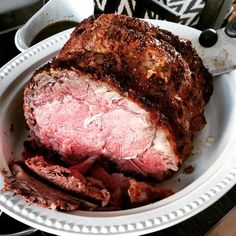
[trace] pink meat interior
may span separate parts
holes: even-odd
[[[86,77],[80,76],[69,70],[66,75],[58,79],[61,81],[56,83],[52,86],[45,86],[45,92],[41,102],[38,100],[34,110],[35,119],[39,128],[36,134],[43,143],[66,156],[83,156],[100,155],[114,158],[116,160],[131,160],[137,164],[126,165],[126,162],[119,162],[123,169],[145,169],[142,171],[155,174],[159,168],[162,171],[166,169],[171,169],[176,170],[177,161],[174,157],[173,151],[169,143],[163,130],[149,121],[149,113],[143,109],[132,101],[122,96],[113,90],[106,84],[100,81],[94,81]],[[44,80],[49,82],[48,78],[42,76],[40,83],[44,85]],[[170,157],[171,162],[166,161]]]

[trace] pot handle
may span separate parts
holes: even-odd
[[[31,235],[37,231],[37,229],[29,227],[28,229],[18,232],[10,234],[0,234],[0,236],[24,236]]]
[[[225,33],[228,37],[232,38],[236,38],[236,17],[234,17],[225,27]]]
[[[31,235],[37,231],[37,229],[30,227],[25,230],[19,232],[8,234],[0,234],[0,236],[24,236]],[[0,217],[2,213],[3,213],[0,209]]]

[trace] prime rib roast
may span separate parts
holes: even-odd
[[[169,32],[137,19],[121,15],[111,14],[97,16],[93,16],[80,23],[75,29],[57,57],[36,71],[24,91],[24,115],[33,139],[41,146],[56,153],[59,160],[55,164],[50,156],[35,155],[21,163],[16,163],[18,172],[12,180],[8,182],[6,188],[21,192],[15,183],[22,181],[17,178],[22,171],[30,173],[44,181],[46,185],[59,191],[65,190],[65,199],[69,193],[73,194],[69,208],[59,202],[54,209],[75,209],[79,208],[88,209],[97,209],[94,205],[101,209],[109,204],[114,207],[128,204],[120,203],[120,199],[125,197],[131,206],[148,203],[170,195],[171,191],[165,189],[161,190],[149,182],[145,183],[146,179],[158,182],[163,180],[179,170],[181,165],[191,152],[193,132],[201,130],[206,123],[204,115],[204,108],[213,91],[212,76],[203,65],[201,60],[189,41],[178,37]],[[133,178],[142,178],[141,182]],[[30,198],[22,194],[26,200]],[[107,183],[107,179],[114,180]]]

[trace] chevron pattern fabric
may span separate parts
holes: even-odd
[[[197,24],[201,11],[204,7],[204,3],[205,4],[203,0],[159,0],[159,2],[164,4],[173,10],[181,14],[180,21],[179,23],[191,26],[193,26]],[[121,0],[118,7],[116,11],[116,13],[132,16],[135,8],[136,1],[134,0]],[[113,0],[94,0],[96,8],[100,10],[100,11],[104,11],[106,4],[110,4],[108,2]],[[145,18],[156,19],[158,19],[158,15],[151,11],[146,11],[145,16]]]
[[[166,3],[164,3],[172,9],[181,14],[180,21],[180,23],[191,26],[196,25],[201,12],[205,4],[203,0],[166,0]]]

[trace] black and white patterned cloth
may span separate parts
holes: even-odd
[[[197,24],[200,14],[205,4],[203,0],[159,0],[160,3],[165,4],[165,5],[181,15],[178,23],[185,24],[183,25],[193,26]],[[132,16],[135,8],[136,1],[139,1],[137,0],[121,0],[119,5],[116,11],[116,13]],[[105,7],[108,2],[113,0],[94,0],[96,8],[100,10],[100,11],[104,11]],[[146,11],[145,16],[145,18],[156,19],[158,19],[158,15],[151,11]]]

